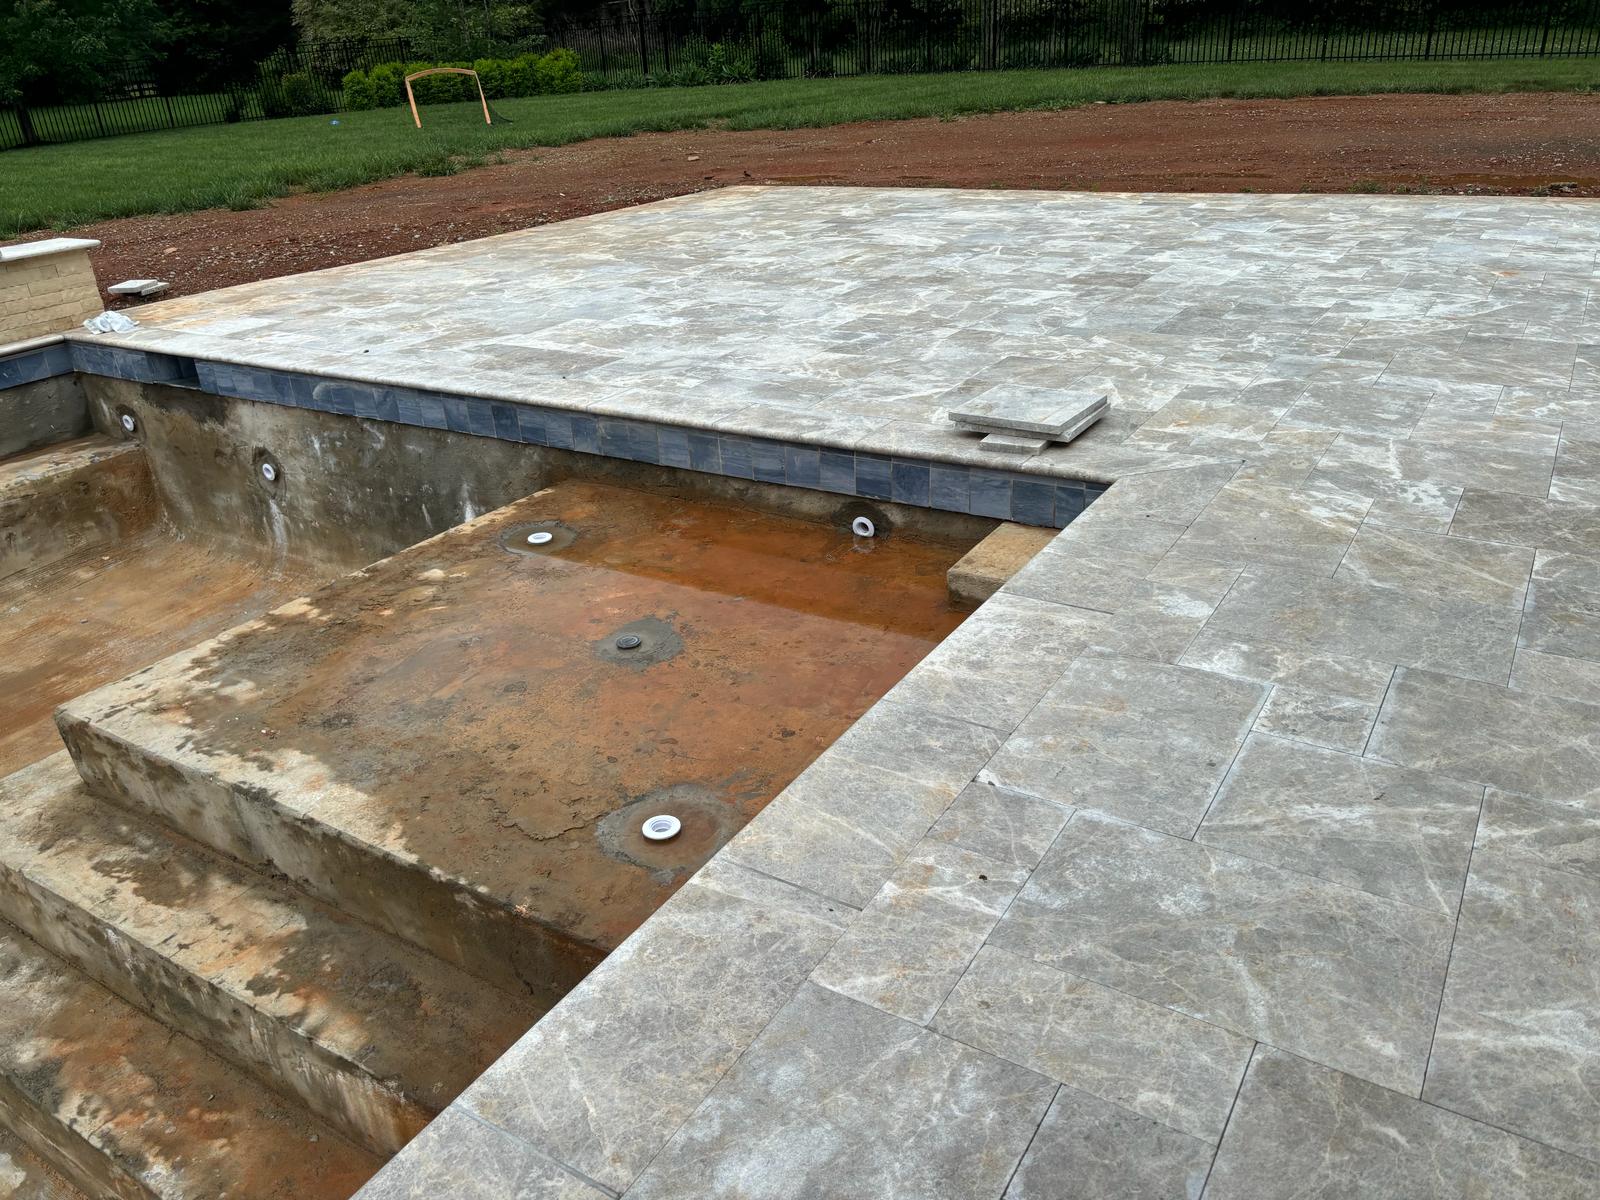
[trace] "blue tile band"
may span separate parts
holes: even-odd
[[[641,462],[1048,527],[1064,527],[1106,490],[1107,485],[1051,478],[1001,470],[850,451],[694,429],[629,418],[604,417],[452,394],[361,383],[70,341],[0,359],[0,389],[72,371],[138,382],[195,388],[217,395],[443,430]]]

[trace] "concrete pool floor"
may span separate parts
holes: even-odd
[[[978,452],[938,417],[951,400],[991,385],[1103,386],[1115,408],[1082,442],[1028,459],[1022,470],[1117,483],[826,753],[366,1187],[368,1197],[1027,1197],[1149,1195],[1581,1197],[1600,1188],[1600,222],[1584,202],[1441,198],[1182,196],[741,189],[141,309],[145,328],[111,343],[421,387],[447,379],[480,395],[960,463]]]

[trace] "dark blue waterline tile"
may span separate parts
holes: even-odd
[[[447,427],[451,432],[464,433],[471,432],[469,407],[466,399],[458,396],[444,396],[443,401]]]
[[[1020,523],[1046,527],[1055,525],[1054,509],[1055,487],[1048,481],[1015,479],[1012,484],[1011,519]]]
[[[784,446],[780,443],[761,440],[752,440],[752,449],[753,476],[757,481],[780,484],[786,483]]]
[[[471,433],[478,436],[489,437],[496,437],[492,402],[478,399],[468,399],[468,413]]]
[[[375,402],[376,410],[375,415],[377,419],[390,422],[397,422],[399,418],[399,408],[398,399],[394,389],[382,387],[375,389]]]
[[[722,473],[722,463],[718,435],[708,433],[690,432],[688,436],[691,468],[698,471],[717,473]]]
[[[656,426],[648,423],[611,419],[602,419],[598,422],[599,432],[599,453],[605,456],[656,464],[659,460],[658,430]]]
[[[378,389],[367,385],[349,385],[354,415],[361,418],[374,419],[378,416]]]
[[[974,469],[969,472],[970,512],[975,515],[1001,519],[1010,519],[1012,503],[1012,482],[1009,476]]]
[[[930,486],[930,467],[927,463],[893,460],[891,472],[892,500],[898,503],[924,507],[929,504]]]
[[[931,507],[947,511],[967,513],[970,502],[969,473],[966,467],[937,464],[930,464],[930,480],[929,503]]]
[[[547,446],[554,448],[571,450],[573,446],[573,431],[571,414],[563,411],[548,410],[543,421]]]
[[[518,440],[526,444],[547,445],[547,414],[545,410],[520,405],[517,409]]]
[[[422,413],[421,396],[413,389],[396,388],[391,391],[396,404],[396,421],[414,426],[421,426],[425,424]]]
[[[865,497],[887,500],[892,498],[891,460],[874,456],[857,454],[855,466],[855,494]]]
[[[658,431],[659,462],[665,466],[687,469],[692,466],[692,460],[688,431],[680,427],[670,426],[661,426]]]
[[[819,477],[819,486],[825,490],[853,495],[855,494],[855,455],[847,451],[824,450],[820,452]]]
[[[581,414],[573,414],[571,418],[572,436],[572,449],[585,453],[600,454],[598,422],[595,418]]]
[[[1056,483],[1055,488],[1055,522],[1063,526],[1082,513],[1086,505],[1085,493],[1081,484],[1066,484]]]
[[[520,441],[517,410],[515,406],[500,402],[491,402],[491,409],[495,436],[503,440]]]
[[[745,438],[723,436],[719,439],[722,474],[740,478],[753,479],[753,453],[751,443]]]
[[[784,445],[784,464],[785,480],[789,485],[816,489],[820,484],[821,464],[821,454],[819,449],[812,447]]]
[[[448,416],[443,397],[436,394],[418,393],[417,404],[424,427],[436,429],[449,429]]]
[[[51,347],[44,350],[38,350],[16,355],[0,360],[0,390],[40,381],[70,371],[70,355],[67,370],[58,370],[50,352],[59,348]]]

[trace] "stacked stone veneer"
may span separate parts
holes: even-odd
[[[58,238],[0,248],[0,345],[71,329],[102,310],[100,291],[89,260],[89,251],[101,245],[97,240]]]

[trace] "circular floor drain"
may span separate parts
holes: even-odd
[[[541,530],[529,534],[526,540],[529,545],[544,545],[554,541],[554,534],[546,530]]]
[[[681,831],[681,822],[677,817],[663,814],[652,817],[645,821],[642,827],[642,832],[645,838],[654,841],[662,841],[670,839]]]
[[[639,648],[642,644],[642,638],[637,635],[627,634],[618,637],[615,642],[617,648],[623,650],[630,650]]]
[[[120,417],[120,425],[126,433],[131,434],[135,432],[137,427],[137,422],[134,416],[130,413],[123,413]]]

